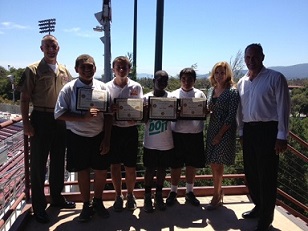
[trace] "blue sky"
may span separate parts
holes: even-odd
[[[173,76],[179,73],[181,69],[197,63],[198,67],[198,74],[205,74],[209,72],[214,64],[219,61],[229,61],[239,50],[243,51],[248,44],[257,42],[262,44],[266,58],[264,62],[265,66],[286,66],[304,63],[308,63],[308,22],[307,18],[308,0],[203,0],[165,0],[164,13],[163,69]],[[39,47],[42,36],[39,32],[38,21],[51,18],[56,18],[56,30],[53,34],[58,38],[60,46],[58,61],[66,65],[73,76],[77,76],[74,70],[74,62],[77,56],[86,52],[95,58],[97,66],[97,75],[102,75],[104,68],[104,47],[100,39],[104,32],[96,32],[92,29],[100,24],[95,19],[94,14],[102,10],[102,1],[60,0],[47,1],[37,0],[0,0],[0,66],[7,68],[8,65],[21,69],[43,57]],[[156,18],[156,0],[138,0],[137,73],[153,74],[154,68]],[[120,55],[125,55],[133,50],[133,8],[134,0],[112,0],[111,49],[112,59]]]

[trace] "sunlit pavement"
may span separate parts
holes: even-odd
[[[46,231],[44,230],[67,231],[97,231],[104,230],[108,231],[119,230],[134,230],[138,231],[145,230],[151,230],[155,231],[162,230],[225,230],[246,230],[244,231],[254,230],[257,220],[244,220],[241,216],[242,213],[253,208],[253,204],[249,200],[248,196],[224,196],[224,205],[213,211],[207,211],[205,207],[212,197],[198,197],[201,203],[200,207],[195,207],[189,204],[185,204],[185,198],[178,198],[178,203],[171,207],[168,207],[166,211],[155,211],[152,213],[145,213],[142,208],[143,204],[143,200],[137,200],[138,209],[133,212],[125,210],[119,213],[113,211],[112,205],[114,201],[108,201],[104,202],[105,207],[110,211],[110,218],[104,219],[94,215],[91,221],[87,223],[79,223],[77,219],[82,207],[82,203],[77,203],[76,209],[70,210],[60,210],[53,208],[48,208],[47,211],[51,218],[51,222],[47,224],[38,224],[32,216],[29,222],[26,231],[35,230]],[[275,217],[273,224],[274,230],[291,231],[307,230],[307,226],[302,220],[298,219],[293,216],[288,214],[283,208],[276,206]]]

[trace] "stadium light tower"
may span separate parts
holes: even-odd
[[[56,20],[54,17],[53,19],[49,19],[43,20],[38,21],[39,24],[38,25],[40,30],[39,33],[49,33],[50,36],[50,33],[55,31],[55,28]]]

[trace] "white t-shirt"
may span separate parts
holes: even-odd
[[[58,99],[55,106],[55,111],[54,115],[56,119],[66,112],[69,111],[75,113],[85,114],[87,111],[76,110],[77,101],[77,88],[86,88],[106,90],[108,91],[105,85],[106,84],[94,78],[92,84],[88,85],[83,83],[77,78],[67,83],[62,89],[59,94]],[[104,119],[104,115],[102,112],[97,114],[99,115],[91,119],[83,122],[71,121],[66,121],[66,128],[70,130],[74,133],[81,136],[88,137],[93,137],[97,135],[103,131]]]
[[[146,124],[145,123],[144,138],[144,147],[149,149],[160,150],[164,151],[165,150],[169,150],[173,148],[174,147],[172,135],[171,125],[171,121],[161,120],[150,120],[150,118]],[[147,99],[151,96],[153,96],[153,92],[150,92],[144,96],[146,100]],[[171,97],[169,92],[165,92],[167,93],[162,97]]]
[[[110,93],[111,99],[111,104],[114,103],[114,99],[117,98],[143,98],[143,91],[141,86],[139,83],[129,79],[128,80],[127,84],[122,88],[114,84],[114,82],[115,78],[107,83],[106,82],[106,87],[107,87]],[[130,121],[118,121],[114,120],[113,123],[114,126],[123,127],[127,127],[134,126],[138,123]]]
[[[204,121],[202,120],[177,120],[176,122],[172,122],[171,125],[172,131],[180,133],[199,133],[203,131],[204,127]],[[200,90],[195,88],[194,88],[188,92],[185,91],[180,88],[171,93],[173,97],[179,98],[206,98],[205,94]]]

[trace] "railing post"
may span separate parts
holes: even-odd
[[[25,179],[25,192],[26,200],[27,202],[30,198],[30,186],[29,163],[29,146],[28,139],[29,139],[27,135],[24,135],[24,157]]]

